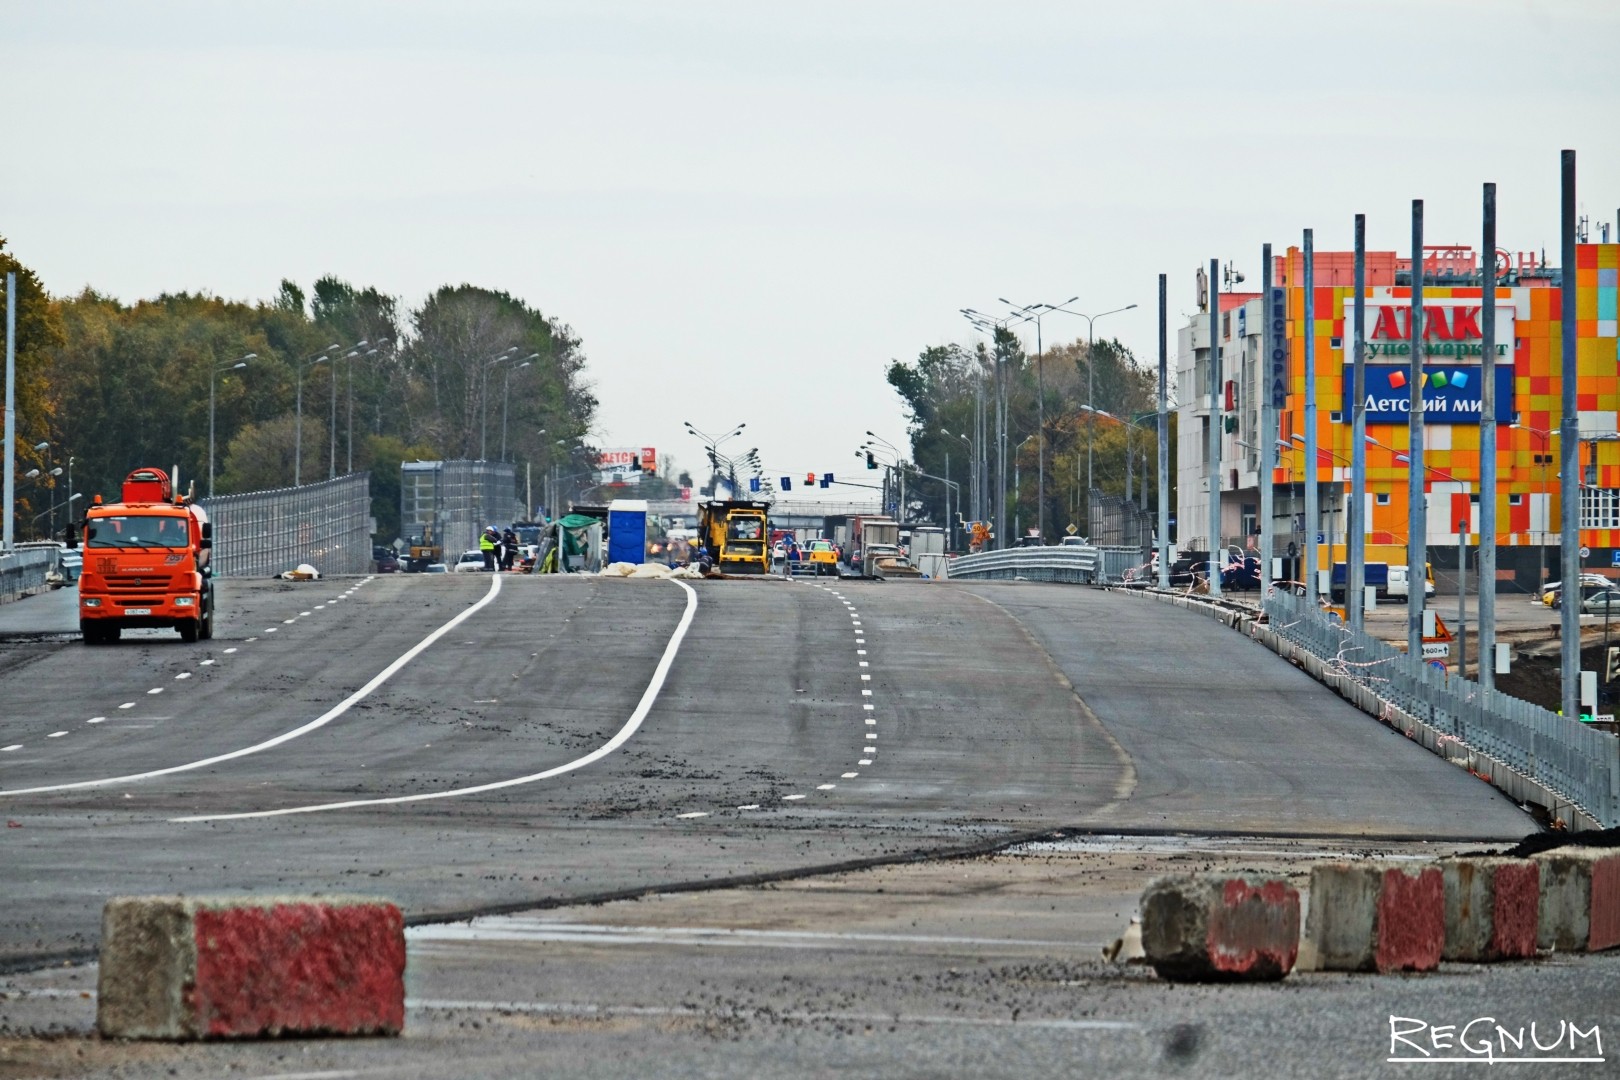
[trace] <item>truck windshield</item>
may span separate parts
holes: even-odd
[[[94,548],[150,547],[189,548],[188,520],[179,517],[159,515],[119,515],[92,518],[88,523],[86,547]]]

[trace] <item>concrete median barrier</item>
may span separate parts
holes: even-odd
[[[96,1025],[104,1037],[176,1040],[322,1034],[353,1035],[398,1035],[403,1028],[405,951],[402,914],[393,904],[369,899],[128,897],[112,899],[104,908]]]
[[[1459,857],[1440,860],[1445,900],[1445,931],[1444,960],[1483,962],[1528,958],[1536,955],[1540,888],[1539,865],[1531,860],[1487,857]]]
[[[1540,870],[1540,902],[1538,944],[1541,948],[1562,951],[1600,951],[1620,945],[1620,852],[1593,848],[1565,847],[1532,855]]]
[[[1312,868],[1306,933],[1315,953],[1315,964],[1322,970],[1361,971],[1431,971],[1439,967],[1445,940],[1445,912],[1443,878],[1440,869],[1434,865],[1410,867],[1377,862],[1324,864]]]
[[[1142,900],[1142,944],[1148,961],[1161,977],[1177,981],[1264,981],[1284,978],[1292,969],[1298,954],[1300,934],[1300,899],[1297,890],[1281,880],[1178,876],[1156,880],[1145,890]]]

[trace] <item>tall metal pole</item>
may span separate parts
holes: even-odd
[[[1315,345],[1316,341],[1314,291],[1314,246],[1313,229],[1306,228],[1303,234],[1303,253],[1304,401],[1303,416],[1304,456],[1303,473],[1305,481],[1304,492],[1306,528],[1304,540],[1304,577],[1306,606],[1315,608],[1318,601],[1319,548],[1317,542],[1318,531],[1321,527],[1319,479]]]
[[[295,416],[295,487],[301,486],[301,451],[302,447],[301,428],[302,406],[302,387],[304,371],[310,365],[299,360],[297,374],[297,386]]]
[[[1365,214],[1356,214],[1354,221],[1355,248],[1353,330],[1351,513],[1348,517],[1346,595],[1348,623],[1355,631],[1364,629],[1365,546],[1366,540],[1366,454],[1365,315],[1366,305]]]
[[[330,448],[329,453],[329,480],[336,478],[336,471],[335,467],[337,443],[336,434],[336,359],[332,359],[329,372],[330,396],[329,431]]]
[[[1580,662],[1579,617],[1581,606],[1579,541],[1579,436],[1577,407],[1576,270],[1576,151],[1561,151],[1561,360],[1562,402],[1560,462],[1562,598],[1561,607],[1561,663],[1563,716],[1578,720]]]
[[[1425,375],[1423,364],[1424,337],[1423,282],[1423,200],[1415,199],[1412,204],[1411,245],[1411,301],[1407,334],[1410,360],[1409,379],[1408,574],[1407,625],[1408,655],[1414,662],[1422,656],[1423,612],[1426,600],[1426,512],[1423,397],[1422,392]]]
[[[1168,375],[1167,322],[1167,275],[1162,273],[1158,277],[1159,295],[1159,344],[1157,445],[1158,453],[1158,587],[1166,591],[1170,588],[1169,530]]]
[[[1008,548],[1006,528],[1007,466],[1008,445],[1007,430],[1004,346],[998,335],[995,339],[996,411],[997,433],[996,504],[996,539],[998,548]]]
[[[1496,248],[1496,192],[1494,183],[1485,183],[1483,189],[1481,328],[1482,344],[1482,400],[1480,492],[1481,504],[1481,523],[1480,528],[1477,674],[1480,686],[1487,694],[1494,690],[1495,618],[1495,599],[1497,575],[1497,418],[1495,344],[1496,288],[1495,254]]]
[[[347,419],[346,424],[346,438],[347,448],[346,475],[353,474],[353,360],[349,359],[346,372]]]
[[[215,384],[218,372],[217,365],[211,362],[210,369],[209,426],[208,475],[208,496],[211,500],[214,496],[215,426]]]
[[[1208,483],[1209,559],[1209,593],[1213,596],[1221,595],[1220,508],[1220,416],[1219,411],[1221,378],[1219,322],[1219,259],[1211,259],[1209,266],[1209,422],[1206,470]]]
[[[1286,392],[1286,371],[1285,311],[1280,310],[1273,293],[1273,261],[1271,244],[1265,243],[1262,255],[1262,354],[1265,366],[1264,376],[1257,381],[1262,387],[1258,441],[1260,449],[1260,552],[1262,597],[1273,580],[1273,563],[1275,544],[1274,476],[1277,462],[1277,394]]]
[[[15,271],[6,274],[5,300],[6,304],[5,391],[4,409],[3,490],[3,521],[0,525],[0,551],[12,551],[14,543],[16,419],[15,396],[15,333],[17,288]]]
[[[1047,535],[1044,526],[1044,359],[1041,325],[1041,319],[1037,316],[1035,320],[1037,327],[1037,348],[1038,418],[1037,442],[1038,460],[1037,510],[1037,533],[1044,543]]]

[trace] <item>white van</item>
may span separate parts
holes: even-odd
[[[1409,596],[1408,581],[1408,565],[1404,563],[1397,564],[1391,563],[1388,567],[1388,583],[1387,592],[1389,596],[1405,598]],[[1435,595],[1435,585],[1432,573],[1432,566],[1425,564],[1426,576],[1424,596],[1429,597]]]

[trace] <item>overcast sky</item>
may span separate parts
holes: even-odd
[[[1353,214],[1368,213],[1370,246],[1406,252],[1411,198],[1425,198],[1429,240],[1478,244],[1480,183],[1498,183],[1502,247],[1557,251],[1559,149],[1577,149],[1584,211],[1612,224],[1620,203],[1616,0],[1187,0],[1173,3],[759,2],[298,2],[0,0],[0,67],[7,75],[0,139],[0,236],[59,295],[90,285],[127,301],[185,289],[252,301],[271,298],[283,276],[305,285],[327,272],[416,304],[440,284],[467,282],[512,292],[581,335],[600,402],[600,445],[652,445],[694,468],[703,456],[682,421],[717,434],[746,421],[737,451],[756,445],[772,474],[851,470],[867,429],[902,445],[906,424],[883,370],[931,344],[975,339],[957,310],[1068,299],[1086,313],[1142,305],[1096,324],[1151,362],[1157,357],[1156,277],[1168,273],[1172,331],[1194,307],[1194,271],[1211,258],[1234,262],[1257,287],[1262,242],[1284,248],[1314,226],[1318,250],[1349,249]],[[1058,314],[1044,320],[1046,344],[1084,337],[1083,321]]]

